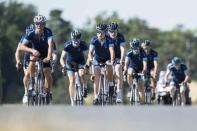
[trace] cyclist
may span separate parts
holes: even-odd
[[[95,105],[99,104],[98,96],[99,90],[99,86],[100,72],[100,68],[98,65],[98,63],[105,63],[110,61],[112,65],[114,62],[115,55],[114,52],[114,46],[106,36],[107,25],[105,24],[97,24],[96,27],[97,32],[97,36],[93,37],[90,44],[88,56],[88,64],[93,61],[93,74],[95,78],[94,79],[94,97],[93,104]],[[113,82],[113,71],[112,66],[108,65],[105,66],[106,70],[106,75],[109,82],[109,89],[106,89],[105,93],[107,94],[108,92],[111,94],[113,94],[114,83]]]
[[[153,87],[153,91],[152,100],[156,99],[155,98],[155,92],[157,79],[158,69],[158,54],[155,50],[154,51],[151,47],[152,42],[149,40],[144,40],[141,44],[141,46],[143,50],[147,57],[147,71],[148,75],[150,75],[152,77],[151,82],[151,87]]]
[[[34,29],[33,25],[31,25],[27,27],[25,31],[25,33],[22,37],[18,44],[17,48],[15,52],[16,66],[17,69],[19,70],[22,66],[23,65],[24,75],[23,80],[24,88],[25,92],[22,100],[23,104],[26,104],[28,100],[28,92],[29,76],[29,72],[28,68],[30,56],[30,53],[29,52],[25,52],[23,60],[23,64],[22,63],[20,57],[20,53],[19,48],[25,36],[25,34],[27,34],[34,30]]]
[[[117,83],[117,97],[116,101],[117,103],[121,103],[122,101],[122,94],[123,78],[123,70],[122,70],[124,65],[125,55],[125,39],[123,35],[124,34],[119,33],[118,30],[118,24],[114,22],[113,22],[108,25],[108,35],[110,39],[111,43],[115,44],[114,45],[115,57],[115,75]]]
[[[35,82],[34,78],[35,74],[35,60],[38,58],[42,59],[44,63],[44,67],[45,83],[45,88],[47,95],[47,104],[49,101],[50,96],[51,98],[50,90],[52,86],[52,82],[51,67],[50,61],[52,58],[53,44],[53,35],[50,29],[45,28],[46,18],[42,15],[36,15],[34,18],[34,20],[35,30],[26,35],[20,47],[21,52],[22,51],[26,51],[31,53],[29,66],[30,74],[30,80],[33,88]],[[28,45],[31,44],[32,42],[32,48],[29,48]]]
[[[74,68],[78,68],[79,70],[79,76],[81,77],[81,81],[83,85],[84,89],[84,97],[88,96],[87,95],[87,82],[84,75],[85,75],[84,67],[85,65],[88,53],[88,47],[87,47],[85,42],[81,40],[81,33],[79,30],[75,30],[71,32],[71,40],[66,42],[65,43],[64,49],[62,52],[60,60],[61,65],[63,68],[63,72],[65,72],[67,70],[67,72],[69,80],[69,89],[71,104],[73,106],[75,102],[75,73],[73,69]],[[64,70],[65,68],[66,70]]]
[[[184,63],[182,63],[181,59],[178,57],[174,57],[171,62],[167,66],[167,71],[165,77],[165,83],[167,83],[169,79],[169,85],[168,90],[170,93],[172,99],[174,99],[174,97],[175,91],[178,85],[179,84],[183,83],[183,84],[180,88],[180,92],[182,103],[180,104],[185,105],[186,100],[185,97],[185,91],[187,87],[187,82],[188,84],[190,79],[187,67]]]
[[[128,51],[125,59],[125,63],[124,70],[123,74],[128,74],[127,78],[129,86],[131,87],[133,83],[133,74],[136,73],[142,73],[144,74],[147,70],[147,58],[146,56],[140,48],[140,40],[135,38],[130,42],[130,47],[132,48]],[[142,76],[139,80],[138,84],[140,103],[143,104],[144,102],[144,82]]]

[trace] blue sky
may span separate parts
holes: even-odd
[[[194,0],[16,0],[25,3],[30,3],[34,5],[38,8],[39,13],[45,15],[47,18],[51,9],[60,9],[64,11],[62,17],[72,22],[75,27],[80,27],[80,28],[84,26],[87,18],[92,18],[101,12],[106,11],[109,15],[114,11],[118,12],[119,16],[125,20],[131,17],[138,17],[147,21],[150,26],[159,28],[163,30],[170,30],[178,24],[183,24],[187,28],[193,29],[197,29],[197,17],[195,13],[197,10],[197,2]]]

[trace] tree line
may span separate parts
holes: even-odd
[[[171,30],[167,31],[163,31],[157,28],[150,27],[146,20],[140,19],[136,17],[135,18],[131,18],[126,21],[119,16],[117,12],[113,12],[110,16],[106,12],[102,12],[94,17],[93,21],[88,19],[86,23],[83,27],[78,27],[82,32],[82,36],[85,41],[89,43],[92,36],[96,35],[96,28],[95,30],[96,23],[103,22],[107,24],[113,21],[117,22],[119,25],[119,31],[124,34],[127,44],[127,48],[129,48],[129,42],[134,38],[144,39],[148,39],[153,41],[153,48],[158,52],[159,56],[159,62],[161,70],[165,70],[167,63],[169,63],[171,58],[175,56],[181,57],[182,59],[189,67],[190,72],[193,79],[197,79],[197,72],[195,67],[197,67],[197,62],[195,58],[197,55],[196,49],[197,37],[197,31],[194,29],[185,29],[183,25],[178,25]],[[35,6],[30,4],[25,4],[15,1],[10,1],[8,2],[1,2],[0,5],[0,72],[0,103],[11,103],[20,102],[23,95],[23,87],[22,83],[23,71],[18,72],[15,67],[15,58],[14,56],[16,48],[21,37],[25,31],[26,26],[27,26],[33,22],[33,18],[38,12]],[[58,9],[50,10],[50,15],[47,22],[47,27],[51,28],[55,37],[59,52],[58,51],[59,57],[63,47],[63,43],[70,39],[70,33],[74,28],[72,24],[69,20],[62,18],[62,11]],[[67,78],[61,74],[59,60],[56,66],[56,70],[53,75],[54,81],[54,86],[53,90],[54,94],[54,102],[59,103],[63,103],[67,102],[69,98],[68,93],[68,82]],[[87,83],[90,85],[92,83]],[[21,57],[22,60],[22,54]]]

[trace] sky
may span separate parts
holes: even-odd
[[[44,14],[48,18],[50,10],[55,9],[59,9],[63,11],[62,17],[67,20],[71,21],[74,26],[79,28],[84,27],[88,17],[92,19],[98,14],[105,11],[110,15],[114,10],[119,14],[120,18],[124,19],[125,21],[133,17],[139,17],[139,18],[147,21],[149,26],[158,28],[162,30],[170,30],[174,28],[177,24],[183,24],[186,29],[197,29],[197,17],[195,12],[197,12],[197,0],[16,0],[28,4],[32,4],[36,6],[40,14]]]

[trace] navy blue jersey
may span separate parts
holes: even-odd
[[[169,65],[168,63],[167,70],[169,70],[172,74],[172,76],[175,81],[179,83],[182,83],[180,82],[184,81],[186,75],[185,72],[187,70],[187,66],[184,64],[183,63],[181,64],[179,69],[176,69],[174,64],[170,63]]]
[[[80,41],[80,45],[78,47],[74,47],[72,43],[72,41],[68,41],[64,43],[64,50],[67,54],[67,61],[70,61],[75,62],[79,64],[84,64],[85,62],[84,52],[87,52],[88,51],[88,47],[87,47],[85,42],[84,41]]]
[[[134,54],[132,49],[131,49],[127,52],[126,59],[130,60],[129,61],[129,67],[130,67],[136,70],[141,70],[139,71],[143,70],[143,61],[147,61],[147,57],[146,56],[141,49],[139,54]]]
[[[121,56],[121,53],[120,46],[123,46],[124,48],[125,44],[125,39],[123,35],[124,34],[118,33],[116,39],[112,39],[112,37],[111,39],[108,33],[107,37],[109,37],[110,39],[110,43],[114,44],[115,58],[119,58],[120,60]]]
[[[25,51],[24,56],[23,60],[24,59],[23,61],[29,61],[30,59],[30,52],[26,52]],[[19,42],[19,44],[22,44],[24,37],[25,39],[25,33],[21,38]],[[27,45],[30,49],[32,47],[32,43],[31,43]],[[18,44],[18,46],[19,46],[19,45]]]
[[[110,54],[109,47],[114,47],[114,46],[111,42],[110,44],[110,39],[106,37],[106,39],[104,43],[101,43],[99,39],[97,37],[93,37],[90,44],[90,48],[93,48],[94,50],[94,57],[98,62],[102,62],[103,63],[107,61],[108,60],[110,60]]]
[[[46,57],[48,52],[48,41],[49,39],[53,39],[53,35],[51,30],[47,28],[44,28],[44,30],[42,34],[41,33],[40,37],[37,35],[35,31],[33,31],[26,35],[24,39],[27,40],[32,43],[32,48],[36,49],[37,50],[41,53],[41,56]]]
[[[150,50],[148,54],[147,54],[144,52],[147,57],[147,69],[150,70],[154,68],[154,61],[157,61],[158,59],[158,53],[155,51],[151,49]]]

